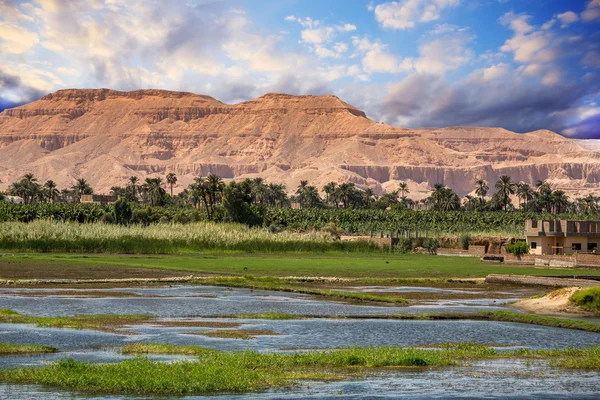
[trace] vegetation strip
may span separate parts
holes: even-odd
[[[0,343],[0,356],[3,355],[31,354],[40,353],[53,353],[58,352],[58,349],[54,347],[41,345],[23,344],[16,344]]]
[[[198,332],[186,332],[185,334],[197,335],[201,335],[215,338],[234,339],[241,339],[245,340],[254,339],[259,336],[274,336],[282,334],[271,330],[247,329],[232,330],[230,329],[225,329],[223,330],[208,331]]]
[[[288,386],[306,380],[343,379],[349,376],[360,376],[373,369],[388,367],[410,367],[415,368],[458,365],[463,361],[491,358],[526,358],[553,359],[553,365],[571,368],[599,369],[600,346],[584,348],[570,348],[559,350],[535,350],[523,349],[502,351],[474,343],[444,343],[435,349],[391,347],[351,348],[320,352],[284,353],[260,353],[255,351],[225,352],[189,346],[181,347],[163,344],[136,344],[120,350],[128,354],[148,354],[153,353],[197,355],[198,361],[155,362],[145,358],[138,358],[114,364],[94,364],[65,359],[53,364],[35,368],[8,369],[0,371],[0,381],[7,383],[34,384],[43,384],[82,391],[95,392],[180,395],[198,393],[248,392]]]
[[[123,334],[131,334],[133,333],[117,329],[130,325],[139,324],[153,319],[153,317],[144,315],[114,315],[110,314],[102,315],[81,315],[65,317],[46,317],[23,315],[9,309],[0,309],[0,323],[13,323],[34,324],[40,327],[57,328],[88,329]]]
[[[298,315],[283,313],[236,314],[232,315],[218,315],[212,316],[209,318],[228,318],[251,319],[279,320],[308,319],[374,319],[397,320],[473,320],[507,322],[521,323],[586,331],[600,333],[600,323],[589,321],[543,316],[506,311],[480,311],[476,312],[454,312],[420,313],[384,314],[370,315],[354,315],[350,316],[330,315]]]

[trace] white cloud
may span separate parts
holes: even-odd
[[[396,73],[409,70],[413,68],[411,59],[406,59],[402,60],[387,51],[387,45],[383,44],[378,41],[373,42],[366,38],[355,37],[354,36],[352,42],[359,54],[363,55],[362,62],[363,71],[368,74],[373,73]]]
[[[306,29],[301,32],[301,37],[304,42],[312,44],[319,44],[331,41],[335,35],[335,30],[331,27],[321,27],[323,28]]]
[[[569,25],[578,21],[579,21],[579,16],[575,13],[571,11],[567,11],[567,12],[560,14],[556,15],[556,18],[561,21],[562,25],[560,26],[563,28]]]
[[[600,2],[597,1],[599,0],[590,0],[588,4],[587,5],[586,9],[581,15],[582,20],[586,22],[600,21]]]
[[[545,74],[545,75],[542,80],[542,84],[550,86],[560,83],[561,79],[561,75],[559,71],[557,70],[552,70]]]
[[[450,70],[457,69],[472,60],[475,56],[474,52],[466,46],[471,39],[468,35],[460,34],[455,35],[448,35],[441,38],[437,38],[425,43],[419,47],[419,51],[420,57],[413,63],[417,72],[440,75]]]
[[[19,54],[24,53],[37,44],[39,41],[38,35],[34,32],[32,32],[21,26],[2,21],[0,21],[0,53],[5,52]]]
[[[357,27],[355,25],[351,24],[346,24],[338,26],[337,25],[336,29],[341,32],[347,32],[356,31],[357,29]]]
[[[440,19],[441,10],[445,8],[459,5],[462,0],[401,0],[397,1],[388,2],[378,5],[373,9],[375,13],[375,17],[378,23],[384,28],[405,30],[413,27],[419,22],[428,22]]]

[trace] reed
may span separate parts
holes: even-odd
[[[161,254],[188,252],[221,251],[238,251],[252,253],[305,252],[335,252],[380,251],[374,244],[364,241],[356,241],[352,242],[336,240],[328,233],[313,231],[302,233],[289,232],[271,233],[266,229],[250,228],[244,225],[236,224],[201,222],[188,224],[164,223],[147,226],[135,225],[124,226],[99,223],[82,224],[70,222],[55,222],[44,220],[37,220],[29,223],[13,222],[0,223],[0,249],[8,251],[63,252]]]

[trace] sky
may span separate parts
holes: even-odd
[[[521,133],[545,128],[575,138],[600,138],[600,0],[404,0],[388,1],[354,0],[142,0],[0,0],[0,110],[38,99],[49,92],[66,88],[110,88],[120,90],[161,88],[209,95],[230,104],[255,98],[269,92],[322,95],[332,93],[366,112],[370,119],[404,127],[497,126]]]

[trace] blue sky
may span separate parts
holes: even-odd
[[[243,101],[271,92],[318,95],[332,93],[363,110],[374,120],[409,127],[472,125],[500,126],[520,133],[545,128],[573,137],[600,138],[600,0],[399,0],[395,1],[327,0],[322,1],[290,0],[267,1],[249,0],[173,0],[151,1],[85,0],[0,0],[0,110],[36,99],[49,92],[68,87],[107,87],[116,89],[161,88],[207,94],[227,103]]]

